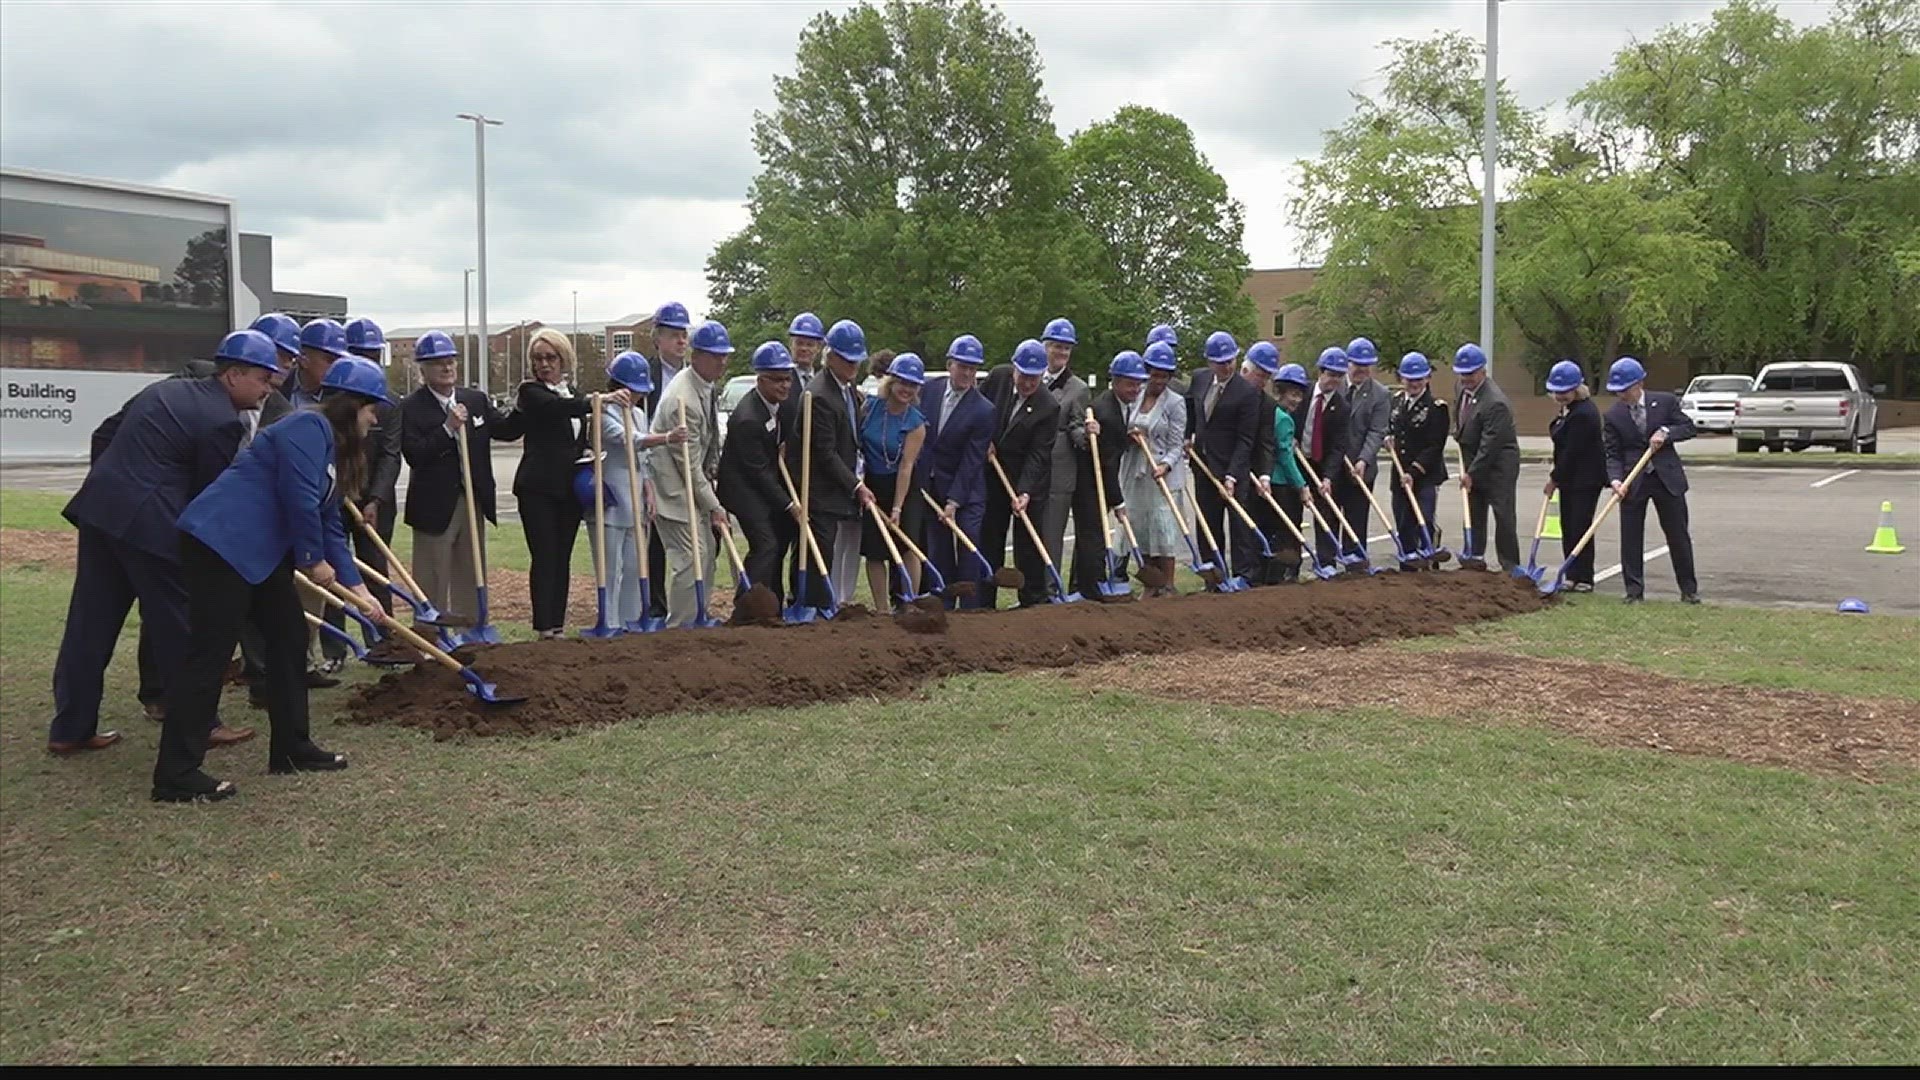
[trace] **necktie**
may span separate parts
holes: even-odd
[[[1309,425],[1312,429],[1312,434],[1310,438],[1310,455],[1316,462],[1321,460],[1322,456],[1324,439],[1324,425],[1320,422],[1323,414],[1326,400],[1325,394],[1316,397]]]
[[[1464,429],[1472,410],[1473,404],[1473,397],[1470,391],[1461,391],[1458,410],[1460,429]]]
[[[244,430],[241,448],[243,449],[250,445],[257,433],[259,421],[261,414],[258,410],[246,410],[241,413]]]
[[[1644,435],[1646,430],[1645,406],[1643,402],[1637,402],[1631,406],[1632,416],[1637,430]]]
[[[1217,380],[1210,389],[1205,410],[1206,417],[1209,421],[1222,392],[1224,383]]]

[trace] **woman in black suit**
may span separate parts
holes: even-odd
[[[590,399],[568,384],[576,360],[572,345],[564,334],[545,327],[533,334],[527,350],[534,378],[519,385],[516,411],[521,420],[524,451],[512,484],[531,558],[529,582],[533,629],[544,639],[564,634],[573,549],[584,512],[572,486],[575,466],[587,453]],[[627,390],[606,394],[606,400],[624,406],[629,398]]]
[[[1544,495],[1560,494],[1563,558],[1591,526],[1600,494],[1607,485],[1601,418],[1578,363],[1563,360],[1552,367],[1545,386],[1563,409],[1549,424],[1554,456],[1551,474],[1544,488]],[[1588,593],[1594,588],[1594,548],[1589,544],[1568,570],[1569,591]]]

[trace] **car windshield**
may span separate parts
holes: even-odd
[[[723,411],[731,412],[753,387],[756,380],[754,376],[739,376],[728,381],[723,388],[719,399],[718,408]]]
[[[1745,376],[1714,376],[1696,378],[1689,389],[1694,392],[1741,392],[1751,388],[1751,380]]]
[[[1848,378],[1842,370],[1824,368],[1796,367],[1775,369],[1768,372],[1762,377],[1760,389],[1764,391],[1825,392],[1843,392],[1849,390]]]

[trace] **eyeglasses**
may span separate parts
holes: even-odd
[[[530,358],[535,362],[544,361],[556,361],[560,359],[557,353],[550,352],[539,352],[530,354]]]

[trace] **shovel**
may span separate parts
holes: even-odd
[[[369,574],[377,583],[399,597],[412,608],[417,622],[436,626],[442,624],[442,616],[426,598],[424,592],[403,564],[352,502],[343,500],[342,504],[358,529],[364,534],[386,560],[393,578],[370,571],[366,564],[356,558],[356,563],[364,574]],[[392,579],[404,583],[410,592],[397,587]]]
[[[1212,562],[1201,559],[1200,549],[1186,523],[1185,515],[1162,476],[1155,475],[1154,479],[1188,544],[1191,558],[1190,569],[1212,588],[1219,588],[1223,580],[1217,567]],[[1143,434],[1134,431],[1133,436],[1145,456],[1149,471],[1154,470],[1155,462],[1150,445]]]
[[[1388,536],[1394,548],[1400,568],[1417,569],[1413,557],[1402,545],[1393,519],[1381,505],[1364,481],[1364,471],[1353,460],[1349,459],[1345,463],[1349,473],[1368,500],[1374,511],[1388,527]],[[1393,568],[1382,567],[1383,571]]]
[[[1470,495],[1464,482],[1461,486],[1461,497],[1463,516],[1462,529],[1463,547],[1458,556],[1459,565],[1463,569],[1486,570],[1486,563],[1483,552],[1476,554],[1475,536],[1471,522]],[[1463,451],[1457,451],[1461,477],[1464,481],[1467,477],[1466,462]]]
[[[720,622],[709,615],[707,603],[707,583],[703,566],[700,535],[706,526],[698,518],[689,442],[682,442],[680,446],[683,480],[689,504],[690,526],[696,607],[696,611],[690,625],[696,628],[709,628],[719,626]],[[682,400],[678,403],[679,413],[679,426],[686,427],[686,403]]]
[[[1262,557],[1269,560],[1273,559],[1273,552],[1264,533],[1257,525],[1241,503],[1227,491],[1224,485],[1204,462],[1193,448],[1189,445],[1188,454],[1201,471],[1212,483],[1226,504],[1239,516],[1243,523],[1260,543]],[[1238,580],[1246,587],[1243,575]],[[1223,532],[1227,523],[1223,521]]]
[[[790,497],[802,510],[799,542],[801,546],[800,573],[794,601],[782,615],[788,623],[808,623],[819,617],[832,618],[838,609],[838,602],[826,565],[811,531],[803,496],[796,491],[783,456],[775,458],[778,468]],[[817,609],[806,603],[811,591],[811,575],[818,573],[828,596],[828,608]],[[809,456],[804,445],[802,450],[803,462]],[[810,564],[815,568],[811,572],[807,569]]]
[[[1130,546],[1130,553],[1136,566],[1135,576],[1149,589],[1168,587],[1172,583],[1165,580],[1163,573],[1150,565],[1139,546],[1135,532],[1130,520],[1130,513],[1118,516]],[[1109,567],[1114,565],[1110,550],[1108,556]]]
[[[608,585],[606,573],[606,551],[603,435],[601,425],[604,406],[603,394],[591,394],[590,435],[593,463],[594,511],[593,521],[594,535],[593,551],[595,572],[597,618],[594,627],[580,629],[581,637],[603,641],[618,636],[625,631],[621,625],[610,625],[607,618],[608,598]]]
[[[1357,551],[1350,555],[1343,552],[1337,553],[1337,560],[1347,566],[1369,564],[1365,540],[1357,535],[1331,495],[1322,495],[1333,512],[1342,532],[1353,541]],[[1319,492],[1321,480],[1304,451],[1296,444],[1293,450],[1314,491]],[[1325,520],[1315,508],[1314,513],[1324,530],[1328,528]],[[1380,573],[1384,568],[1368,566],[1369,575]],[[1339,534],[1327,529],[1337,539]]]
[[[1266,501],[1300,545],[1303,557],[1310,562],[1314,576],[1321,580],[1328,580],[1338,575],[1338,568],[1324,565],[1318,559],[1313,547],[1297,523],[1288,517],[1269,490],[1255,486]],[[1305,500],[1311,506],[1311,499]]]
[[[447,626],[434,623],[426,618],[422,612],[440,615],[429,605],[419,602],[396,583],[355,556],[354,563],[363,576],[386,588],[414,609],[416,625],[434,625],[443,647],[454,647],[455,642]]]
[[[1068,593],[1048,550],[1026,512],[1022,510],[1015,510],[1015,516],[1021,521],[1044,564],[1053,590],[1048,600],[1053,603],[1069,603],[1082,601],[1083,597],[1077,593]],[[993,447],[988,446],[987,458],[1006,492],[1010,502],[1017,500],[1015,489],[999,461]]]
[[[641,436],[633,405],[629,403],[625,409],[625,437],[623,441],[628,468],[628,483],[636,533],[636,559],[639,587],[639,618],[624,623],[624,630],[629,633],[648,633],[660,631],[664,627],[665,619],[650,614],[651,595],[647,556],[650,540],[642,496],[642,483],[639,476],[636,442]]]
[[[891,556],[901,584],[901,595],[903,604],[910,604],[919,597],[914,588],[914,582],[909,574],[891,528],[892,523],[889,515],[881,510],[876,502],[869,502],[866,508],[874,517],[885,546]],[[881,608],[881,597],[874,597],[876,610]],[[886,607],[891,608],[890,602]]]
[[[467,426],[463,424],[457,430],[459,456],[464,488],[470,540],[477,583],[477,613],[474,625],[462,632],[448,636],[460,644],[499,644],[501,640],[499,633],[489,622],[487,571],[479,528],[479,514],[476,506],[468,444]]]
[[[943,597],[948,595],[947,584],[942,574],[921,549],[917,546],[904,529],[889,517],[882,517],[882,524],[893,532],[895,538],[910,554],[914,555],[924,570],[934,579],[928,594]]]
[[[1219,592],[1228,593],[1247,590],[1251,587],[1244,578],[1236,576],[1227,560],[1226,550],[1221,546],[1199,507],[1194,489],[1190,487],[1184,491],[1188,506],[1198,529],[1207,544],[1207,549],[1213,552],[1220,558],[1219,579],[1216,586]]]
[[[505,706],[516,705],[528,700],[526,696],[501,695],[496,686],[437,646],[395,621],[375,604],[370,609],[363,606],[358,596],[335,581],[325,591],[345,602],[349,610],[358,609],[428,657],[456,672],[466,684],[469,691],[475,698],[489,706]],[[295,571],[295,578],[315,590],[321,589],[302,573]]]
[[[738,549],[736,541],[729,522],[723,519],[720,526],[721,533],[728,556],[736,578],[736,594],[743,594],[750,590],[753,584],[748,574],[743,558]]]
[[[928,493],[922,489],[921,494],[933,511],[938,519],[950,529],[961,543],[980,563],[984,577],[990,577],[995,573],[995,569],[974,543],[954,520],[946,515],[944,508]]]
[[[360,627],[366,647],[371,649],[384,640],[385,636],[381,629],[355,605],[343,605],[329,593],[321,589],[302,574],[296,571],[295,577],[296,583],[304,583],[313,589],[319,599],[333,607],[339,608]],[[330,627],[335,630],[338,636],[345,637],[344,631]]]
[[[1102,527],[1103,541],[1104,575],[1095,587],[1102,597],[1112,599],[1132,596],[1132,590],[1123,573],[1117,567],[1112,553],[1113,541],[1104,477],[1104,470],[1099,451],[1097,434],[1089,426],[1087,434],[1096,490],[1098,511]],[[1086,410],[1086,419],[1089,425],[1097,424],[1091,407]]]
[[[1603,522],[1622,500],[1621,492],[1615,492],[1597,516],[1550,580],[1543,580],[1539,585],[1539,591],[1544,595],[1552,595],[1562,587],[1566,574],[1582,551],[1594,538]],[[1649,462],[1656,449],[1650,444],[1626,477],[1622,485],[1623,490],[1631,490],[1633,484]]]
[[[1543,536],[1546,517],[1551,501],[1550,495],[1543,498],[1526,566],[1513,568],[1511,575],[1517,579],[1530,579],[1537,585],[1543,582],[1546,569],[1538,565],[1537,560]]]
[[[412,666],[418,661],[389,657],[377,657],[370,655],[370,650],[362,646],[341,629],[308,612],[302,612],[306,619],[313,627],[323,634],[332,637],[346,646],[358,660],[371,666],[382,666],[391,667]]]
[[[1452,557],[1452,553],[1444,547],[1436,547],[1430,527],[1419,502],[1410,476],[1397,454],[1393,441],[1389,438],[1385,444],[1391,456],[1405,493],[1417,523],[1420,527],[1423,547],[1415,554],[1430,561],[1431,568],[1436,569]]]

